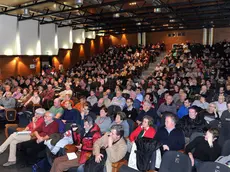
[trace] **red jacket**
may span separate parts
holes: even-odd
[[[129,138],[131,142],[135,141],[142,130],[142,128],[143,127],[139,126],[131,133]],[[149,127],[145,132],[143,136],[143,137],[150,138],[154,138],[155,134],[156,134],[156,130],[152,127]]]
[[[84,164],[89,157],[92,153],[93,147],[93,145],[96,141],[98,139],[101,137],[100,129],[98,125],[97,124],[93,124],[95,125],[90,129],[90,131],[84,135],[81,142],[82,144],[80,156],[79,162],[80,164]]]

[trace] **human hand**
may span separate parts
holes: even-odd
[[[104,156],[102,155],[104,154],[100,154],[96,156],[95,157],[95,162],[100,163],[100,162]]]
[[[32,123],[33,121],[35,123],[37,120],[36,116],[35,118],[34,116],[32,119]]]
[[[190,152],[189,151],[188,155],[191,161],[191,165],[194,166],[194,158],[192,153]]]
[[[82,144],[78,145],[75,146],[79,149],[77,150],[81,150]]]
[[[37,137],[37,142],[38,144],[42,142],[44,140],[43,137],[39,137],[38,139]]]
[[[166,151],[164,150],[169,150],[169,147],[167,145],[163,145],[163,150]]]
[[[207,138],[209,139],[207,140],[210,147],[211,149],[213,146],[213,137],[211,136]]]
[[[66,124],[66,120],[62,120],[63,123]]]

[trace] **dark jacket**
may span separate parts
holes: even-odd
[[[175,151],[184,149],[185,143],[185,138],[183,133],[181,129],[175,128],[169,133],[168,132],[166,128],[165,127],[161,127],[157,132],[155,138],[156,136],[156,138],[162,145],[166,145],[168,146],[170,150]]]
[[[158,118],[155,108],[151,108],[146,112],[143,110],[139,113],[136,119],[137,120],[142,121],[144,116],[147,115],[153,118],[154,121],[152,122],[155,124],[157,124]]]
[[[199,132],[203,133],[207,128],[207,124],[205,120],[203,119],[205,118],[200,117],[197,115],[198,116],[194,119],[191,119],[188,114],[187,116],[185,116],[181,119],[180,119],[178,123],[178,127],[182,129],[185,135],[185,137],[189,137],[191,136],[193,132]]]
[[[221,148],[217,142],[217,140],[216,139],[213,143],[213,147],[211,148],[208,143],[204,138],[203,136],[200,136],[196,138],[186,146],[185,151],[187,153],[191,152],[194,149],[193,155],[195,159],[198,159],[202,161],[214,161],[220,156],[221,152]]]

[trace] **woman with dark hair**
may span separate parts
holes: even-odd
[[[124,130],[124,137],[128,137],[129,135],[129,125],[127,121],[128,120],[124,120],[126,119],[126,114],[123,112],[118,112],[116,116],[114,121],[111,123],[110,127],[111,127],[116,124],[119,124],[123,126]]]
[[[103,134],[108,131],[111,123],[112,122],[110,117],[107,116],[108,112],[108,109],[104,106],[102,106],[100,112],[100,116],[98,116],[96,120],[95,121],[95,122],[99,127],[102,134]]]
[[[191,160],[192,164],[195,168],[198,168],[200,164],[204,161],[214,161],[220,156],[221,152],[221,148],[217,141],[219,136],[219,132],[218,129],[214,128],[210,128],[206,133],[204,137],[202,136],[197,137],[191,142],[186,146],[185,151],[189,156]],[[192,150],[194,150],[193,152],[192,154]]]

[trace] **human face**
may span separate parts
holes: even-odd
[[[52,120],[52,117],[48,115],[50,114],[48,113],[47,112],[44,116],[44,120],[46,124]]]
[[[209,104],[209,110],[212,114],[216,109],[216,108],[214,104]]]
[[[186,107],[190,107],[191,103],[187,100],[185,101],[184,102],[184,106]]]
[[[175,124],[171,117],[166,117],[165,122],[165,126],[167,129],[171,129],[175,127]]]
[[[90,96],[94,96],[95,95],[94,91],[90,91]]]
[[[122,121],[120,117],[120,115],[116,115],[115,122],[118,124],[120,124]]]
[[[207,131],[205,135],[205,140],[208,141],[209,139],[213,140],[213,134],[208,131]]]
[[[166,98],[166,102],[168,105],[171,104],[173,100],[172,96],[167,96]]]
[[[116,93],[116,97],[121,97],[122,94],[121,91],[117,91]]]
[[[58,99],[55,99],[54,101],[54,105],[55,107],[59,107],[60,105],[60,103]]]
[[[225,98],[223,96],[219,96],[218,99],[218,101],[220,104],[224,102]]]
[[[126,102],[127,106],[130,107],[131,107],[133,103],[129,98]]]
[[[197,115],[197,112],[193,109],[189,109],[189,116],[191,119],[195,119]]]
[[[9,92],[6,93],[6,98],[10,98],[12,94]]]
[[[145,102],[143,105],[143,109],[146,113],[150,108],[149,104]]]
[[[103,117],[101,118],[106,117],[107,114],[104,109],[101,109],[100,112],[100,117]]]
[[[92,126],[91,125],[90,126],[88,122],[84,122],[84,129],[87,131],[89,131]]]
[[[109,136],[112,137],[112,140],[115,141],[119,139],[120,137],[116,134],[116,130],[112,129]]]
[[[69,109],[70,107],[71,109],[71,103],[69,101],[65,102],[65,106],[64,104],[65,108]]]
[[[144,118],[142,122],[142,127],[146,129],[147,128],[149,127],[149,120],[145,118]]]

